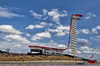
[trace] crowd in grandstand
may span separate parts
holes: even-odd
[[[52,61],[53,60],[76,60],[83,61],[81,60],[76,58],[65,56],[63,56],[59,55],[61,56],[57,55],[59,56],[51,55],[30,55],[19,53],[8,53],[5,51],[1,51],[0,54],[0,61],[37,61],[48,60]]]

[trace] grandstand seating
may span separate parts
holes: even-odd
[[[20,54],[16,54],[12,53],[14,54],[10,53],[9,54],[5,53],[0,53],[0,61],[38,61],[51,60],[67,60],[71,61],[69,60],[79,61],[83,61],[83,60],[71,57],[67,56],[62,56],[48,55],[49,56],[43,55],[34,55]]]

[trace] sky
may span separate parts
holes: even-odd
[[[70,26],[70,22],[72,14],[80,14],[84,16],[80,18],[82,19],[81,20],[77,20],[76,25],[77,23],[77,56],[90,59],[89,58],[90,55],[93,55],[93,58],[91,58],[92,59],[100,59],[100,37],[100,15],[100,1],[98,0],[59,0],[19,0],[21,1],[15,0],[0,0],[0,50],[2,50],[6,51],[7,48],[10,48],[10,52],[19,53],[25,53],[30,52],[30,48],[27,46],[32,45],[36,45],[49,47],[60,48],[66,48],[68,44],[68,37]],[[68,54],[68,50],[67,50],[63,52]],[[71,43],[70,45],[70,52],[71,50]]]

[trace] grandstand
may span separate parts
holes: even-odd
[[[50,54],[55,55],[62,54],[63,51],[67,49],[61,49],[48,47],[38,46],[32,45],[28,47],[32,48],[30,50],[30,54],[40,54],[38,55],[45,54]],[[28,54],[29,54],[29,53],[28,52]]]
[[[64,56],[58,55],[43,55],[45,54],[41,55],[30,55],[19,53],[2,53],[4,52],[0,53],[0,61],[78,61],[82,62],[85,61],[89,61],[87,60],[83,60],[82,58],[80,59],[76,57],[75,59],[74,56],[68,55],[62,55]]]

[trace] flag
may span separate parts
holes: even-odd
[[[92,55],[88,58],[92,58],[94,56]]]

